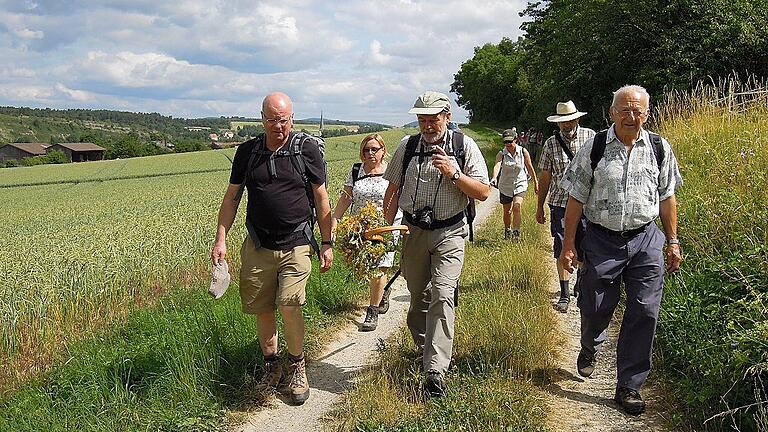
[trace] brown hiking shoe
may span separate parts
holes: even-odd
[[[309,398],[310,390],[306,374],[305,360],[303,359],[296,362],[291,362],[289,366],[290,374],[291,378],[288,387],[291,400],[294,405],[301,405]]]
[[[379,314],[377,306],[368,306],[366,312],[366,316],[361,326],[360,330],[365,332],[366,331],[372,331],[377,328],[378,318],[378,314]]]
[[[263,374],[257,386],[262,390],[275,390],[279,386],[283,376],[283,370],[279,358],[273,360],[264,362]]]

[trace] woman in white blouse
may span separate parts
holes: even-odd
[[[538,181],[528,151],[518,144],[518,136],[514,130],[505,130],[502,135],[505,148],[498,152],[492,176],[491,185],[497,187],[500,193],[500,202],[503,206],[504,239],[516,239],[520,238],[521,214],[522,202],[528,187],[529,175],[534,183],[534,190],[538,195]]]
[[[353,165],[346,177],[341,195],[334,211],[334,228],[336,223],[351,205],[351,211],[354,215],[369,202],[373,202],[380,210],[383,205],[383,198],[389,182],[382,177],[386,169],[385,158],[388,154],[384,140],[379,134],[368,134],[360,143],[360,159],[363,163]],[[371,331],[377,328],[378,315],[385,313],[389,307],[389,299],[384,294],[384,289],[388,278],[387,274],[393,264],[394,252],[388,252],[382,259],[379,265],[382,275],[369,280],[370,298],[370,303],[366,311],[366,317],[361,327],[361,331]],[[399,210],[394,224],[398,224],[402,216]]]

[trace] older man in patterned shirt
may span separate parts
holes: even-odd
[[[677,271],[681,261],[677,229],[676,190],[682,183],[676,159],[668,141],[642,128],[648,116],[649,96],[644,88],[633,85],[623,87],[615,92],[610,114],[613,124],[607,131],[600,132],[579,151],[565,173],[561,184],[570,195],[566,210],[565,240],[560,260],[564,269],[571,270],[575,255],[575,231],[582,213],[588,218],[588,226],[582,246],[585,258],[581,276],[578,303],[581,313],[581,350],[577,360],[578,373],[588,378],[594,370],[597,350],[604,341],[604,334],[620,298],[620,283],[624,283],[627,301],[617,346],[617,384],[615,400],[628,414],[641,414],[646,408],[639,391],[651,369],[652,347],[662,294],[664,267],[664,248],[666,242],[666,271]],[[663,233],[654,221],[660,216],[664,229]]]
[[[562,243],[564,236],[564,224],[565,210],[568,200],[568,194],[561,186],[560,181],[569,163],[585,142],[594,136],[595,132],[591,129],[579,126],[579,119],[588,113],[578,111],[572,101],[558,103],[556,107],[556,114],[548,117],[547,121],[557,123],[559,130],[545,141],[539,167],[541,171],[537,205],[536,219],[538,223],[544,224],[546,220],[544,209],[545,200],[549,194],[548,202],[550,210],[550,231],[553,238],[553,246],[554,258],[558,258],[562,250]],[[560,297],[554,308],[561,312],[567,312],[570,301],[569,284],[571,273],[564,270],[558,259],[557,268],[560,286]],[[576,234],[576,241],[577,251],[580,251],[580,244],[586,225],[586,221],[583,217]]]

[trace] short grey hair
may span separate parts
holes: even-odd
[[[615,107],[620,96],[627,93],[634,93],[636,92],[641,94],[641,100],[645,99],[644,100],[648,103],[645,105],[650,106],[650,95],[644,87],[637,85],[624,85],[613,93],[613,101],[611,106]]]

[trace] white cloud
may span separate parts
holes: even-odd
[[[316,2],[308,0],[218,0],[184,0],[174,3],[151,0],[74,0],[65,3],[28,1],[7,3],[0,12],[0,57],[13,60],[0,76],[0,104],[44,104],[55,107],[85,106],[160,112],[176,116],[217,115],[251,115],[257,113],[261,99],[268,91],[283,90],[293,97],[298,115],[315,116],[322,108],[328,117],[379,121],[400,124],[411,120],[406,113],[416,96],[427,88],[447,92],[462,62],[473,56],[473,47],[518,35],[524,1],[483,1],[436,0],[385,2],[369,0],[338,0],[334,2]],[[461,118],[464,111],[457,109],[453,116]]]

